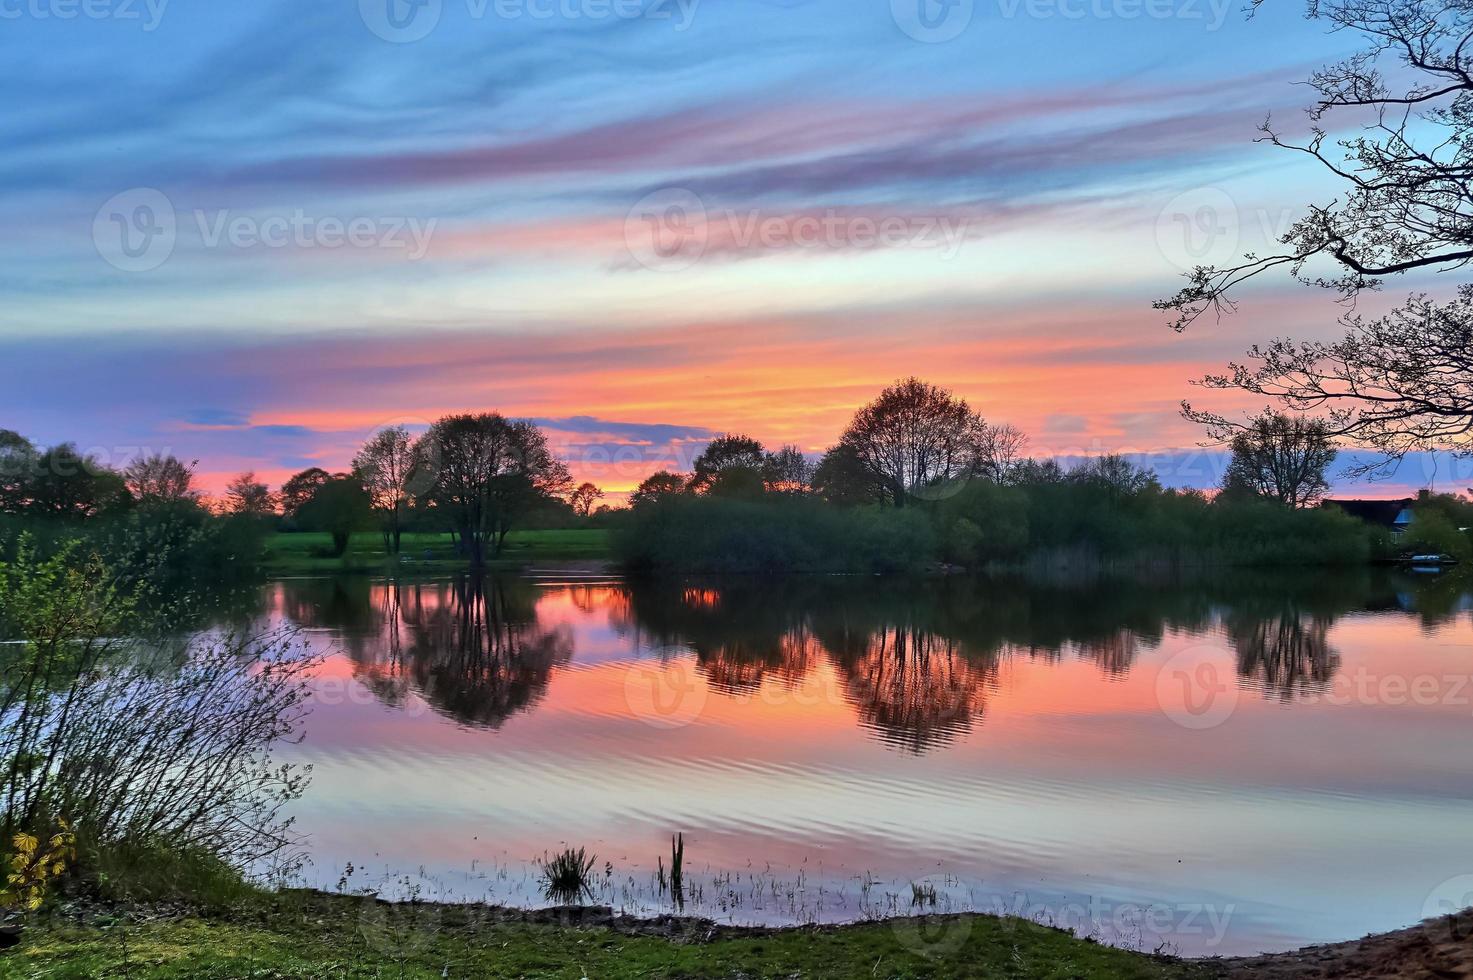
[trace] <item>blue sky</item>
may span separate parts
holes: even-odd
[[[906,0],[766,3],[723,0],[387,0],[231,5],[169,0],[0,0],[0,56],[9,69],[0,176],[0,357],[10,367],[0,422],[45,443],[70,439],[118,462],[141,447],[197,458],[207,486],[247,468],[277,480],[305,465],[341,466],[375,426],[488,408],[544,420],[579,470],[618,492],[659,466],[680,464],[714,432],[739,430],[816,452],[833,440],[850,412],[885,383],[911,372],[951,387],[1049,452],[1183,452],[1200,437],[1176,412],[1190,379],[1272,335],[1324,336],[1336,331],[1331,299],[1278,280],[1252,290],[1237,316],[1178,337],[1150,307],[1192,262],[1257,248],[1332,187],[1305,160],[1252,142],[1262,119],[1302,127],[1308,71],[1348,48],[1291,4],[1267,4],[1252,20],[1221,0]]]

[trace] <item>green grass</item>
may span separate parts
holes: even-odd
[[[823,929],[796,929],[705,940],[687,935],[680,941],[601,928],[498,922],[461,907],[375,905],[363,899],[283,896],[274,908],[261,908],[229,918],[182,918],[86,927],[58,926],[27,932],[20,947],[0,955],[0,978],[47,978],[131,977],[140,980],[219,980],[226,978],[500,978],[504,977],[611,978],[771,977],[900,978],[987,977],[1109,980],[1209,978],[1208,966],[1146,956],[1085,942],[1063,932],[1019,920],[977,916],[938,918],[924,931],[913,923],[874,923]]]
[[[354,534],[345,555],[332,558],[330,534],[309,532],[278,532],[267,540],[265,571],[275,575],[341,572],[382,572],[396,567],[435,571],[465,567],[466,561],[456,555],[449,535],[442,533],[408,533],[402,536],[400,558],[397,563],[386,553],[381,534],[366,532]],[[497,567],[516,567],[537,561],[560,561],[605,560],[610,557],[608,531],[596,529],[517,530],[508,535],[505,548],[491,564]]]

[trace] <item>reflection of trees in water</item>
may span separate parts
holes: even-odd
[[[958,643],[918,626],[885,626],[870,634],[862,649],[834,652],[836,665],[845,679],[847,696],[858,710],[861,722],[878,733],[884,741],[915,753],[949,742],[970,731],[973,720],[983,715],[987,685],[997,682],[997,660],[988,658],[976,663],[964,655]]]
[[[1329,617],[1318,615],[1305,616],[1296,611],[1289,611],[1273,616],[1244,616],[1234,613],[1227,618],[1228,635],[1237,653],[1238,672],[1241,677],[1255,681],[1269,694],[1287,701],[1324,689],[1332,680],[1340,665],[1340,657],[1327,642],[1328,631],[1332,621]]]
[[[416,690],[432,708],[464,724],[496,729],[514,714],[533,706],[544,694],[555,668],[572,660],[573,644],[569,630],[543,628],[536,619],[536,588],[524,583],[466,575],[452,582],[375,584],[365,604],[377,628],[344,633],[343,643],[358,680],[386,704],[401,705]]]
[[[1141,645],[1141,637],[1130,629],[1117,629],[1101,638],[1083,641],[1077,644],[1077,652],[1081,658],[1095,663],[1110,677],[1124,677],[1133,666]]]

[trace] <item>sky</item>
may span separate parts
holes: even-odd
[[[715,433],[739,431],[816,454],[835,441],[855,407],[911,373],[955,390],[989,418],[1025,430],[1036,455],[1142,454],[1170,485],[1209,486],[1222,462],[1178,411],[1183,397],[1230,413],[1257,406],[1189,385],[1257,341],[1338,333],[1333,297],[1282,279],[1254,285],[1236,315],[1177,334],[1152,307],[1192,265],[1259,249],[1334,188],[1309,160],[1252,141],[1263,118],[1302,129],[1308,72],[1352,48],[1289,2],[1267,4],[1251,19],[1231,0],[309,0],[224,4],[187,0],[0,0],[0,62],[7,66],[6,107],[0,115],[0,424],[46,444],[69,440],[113,465],[159,450],[193,461],[207,490],[248,469],[275,484],[308,465],[341,470],[367,435],[387,424],[420,429],[444,413],[492,410],[538,420],[575,472],[618,497],[654,469],[685,467]],[[1446,459],[1415,458],[1369,496],[1470,479]]]

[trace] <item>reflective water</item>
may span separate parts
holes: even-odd
[[[303,627],[328,658],[316,681],[316,707],[294,757],[315,766],[313,785],[294,810],[310,844],[312,884],[441,898],[544,905],[534,859],[567,844],[597,854],[595,898],[631,912],[670,911],[656,868],[676,831],[686,835],[686,912],[742,923],[833,921],[930,909],[930,887],[938,909],[1010,910],[1129,946],[1218,953],[1279,949],[1407,925],[1450,904],[1473,904],[1473,605],[1457,579],[1311,573],[1211,581],[927,582],[828,580],[640,587],[612,579],[384,581],[361,578],[286,580],[267,587],[264,616]]]

